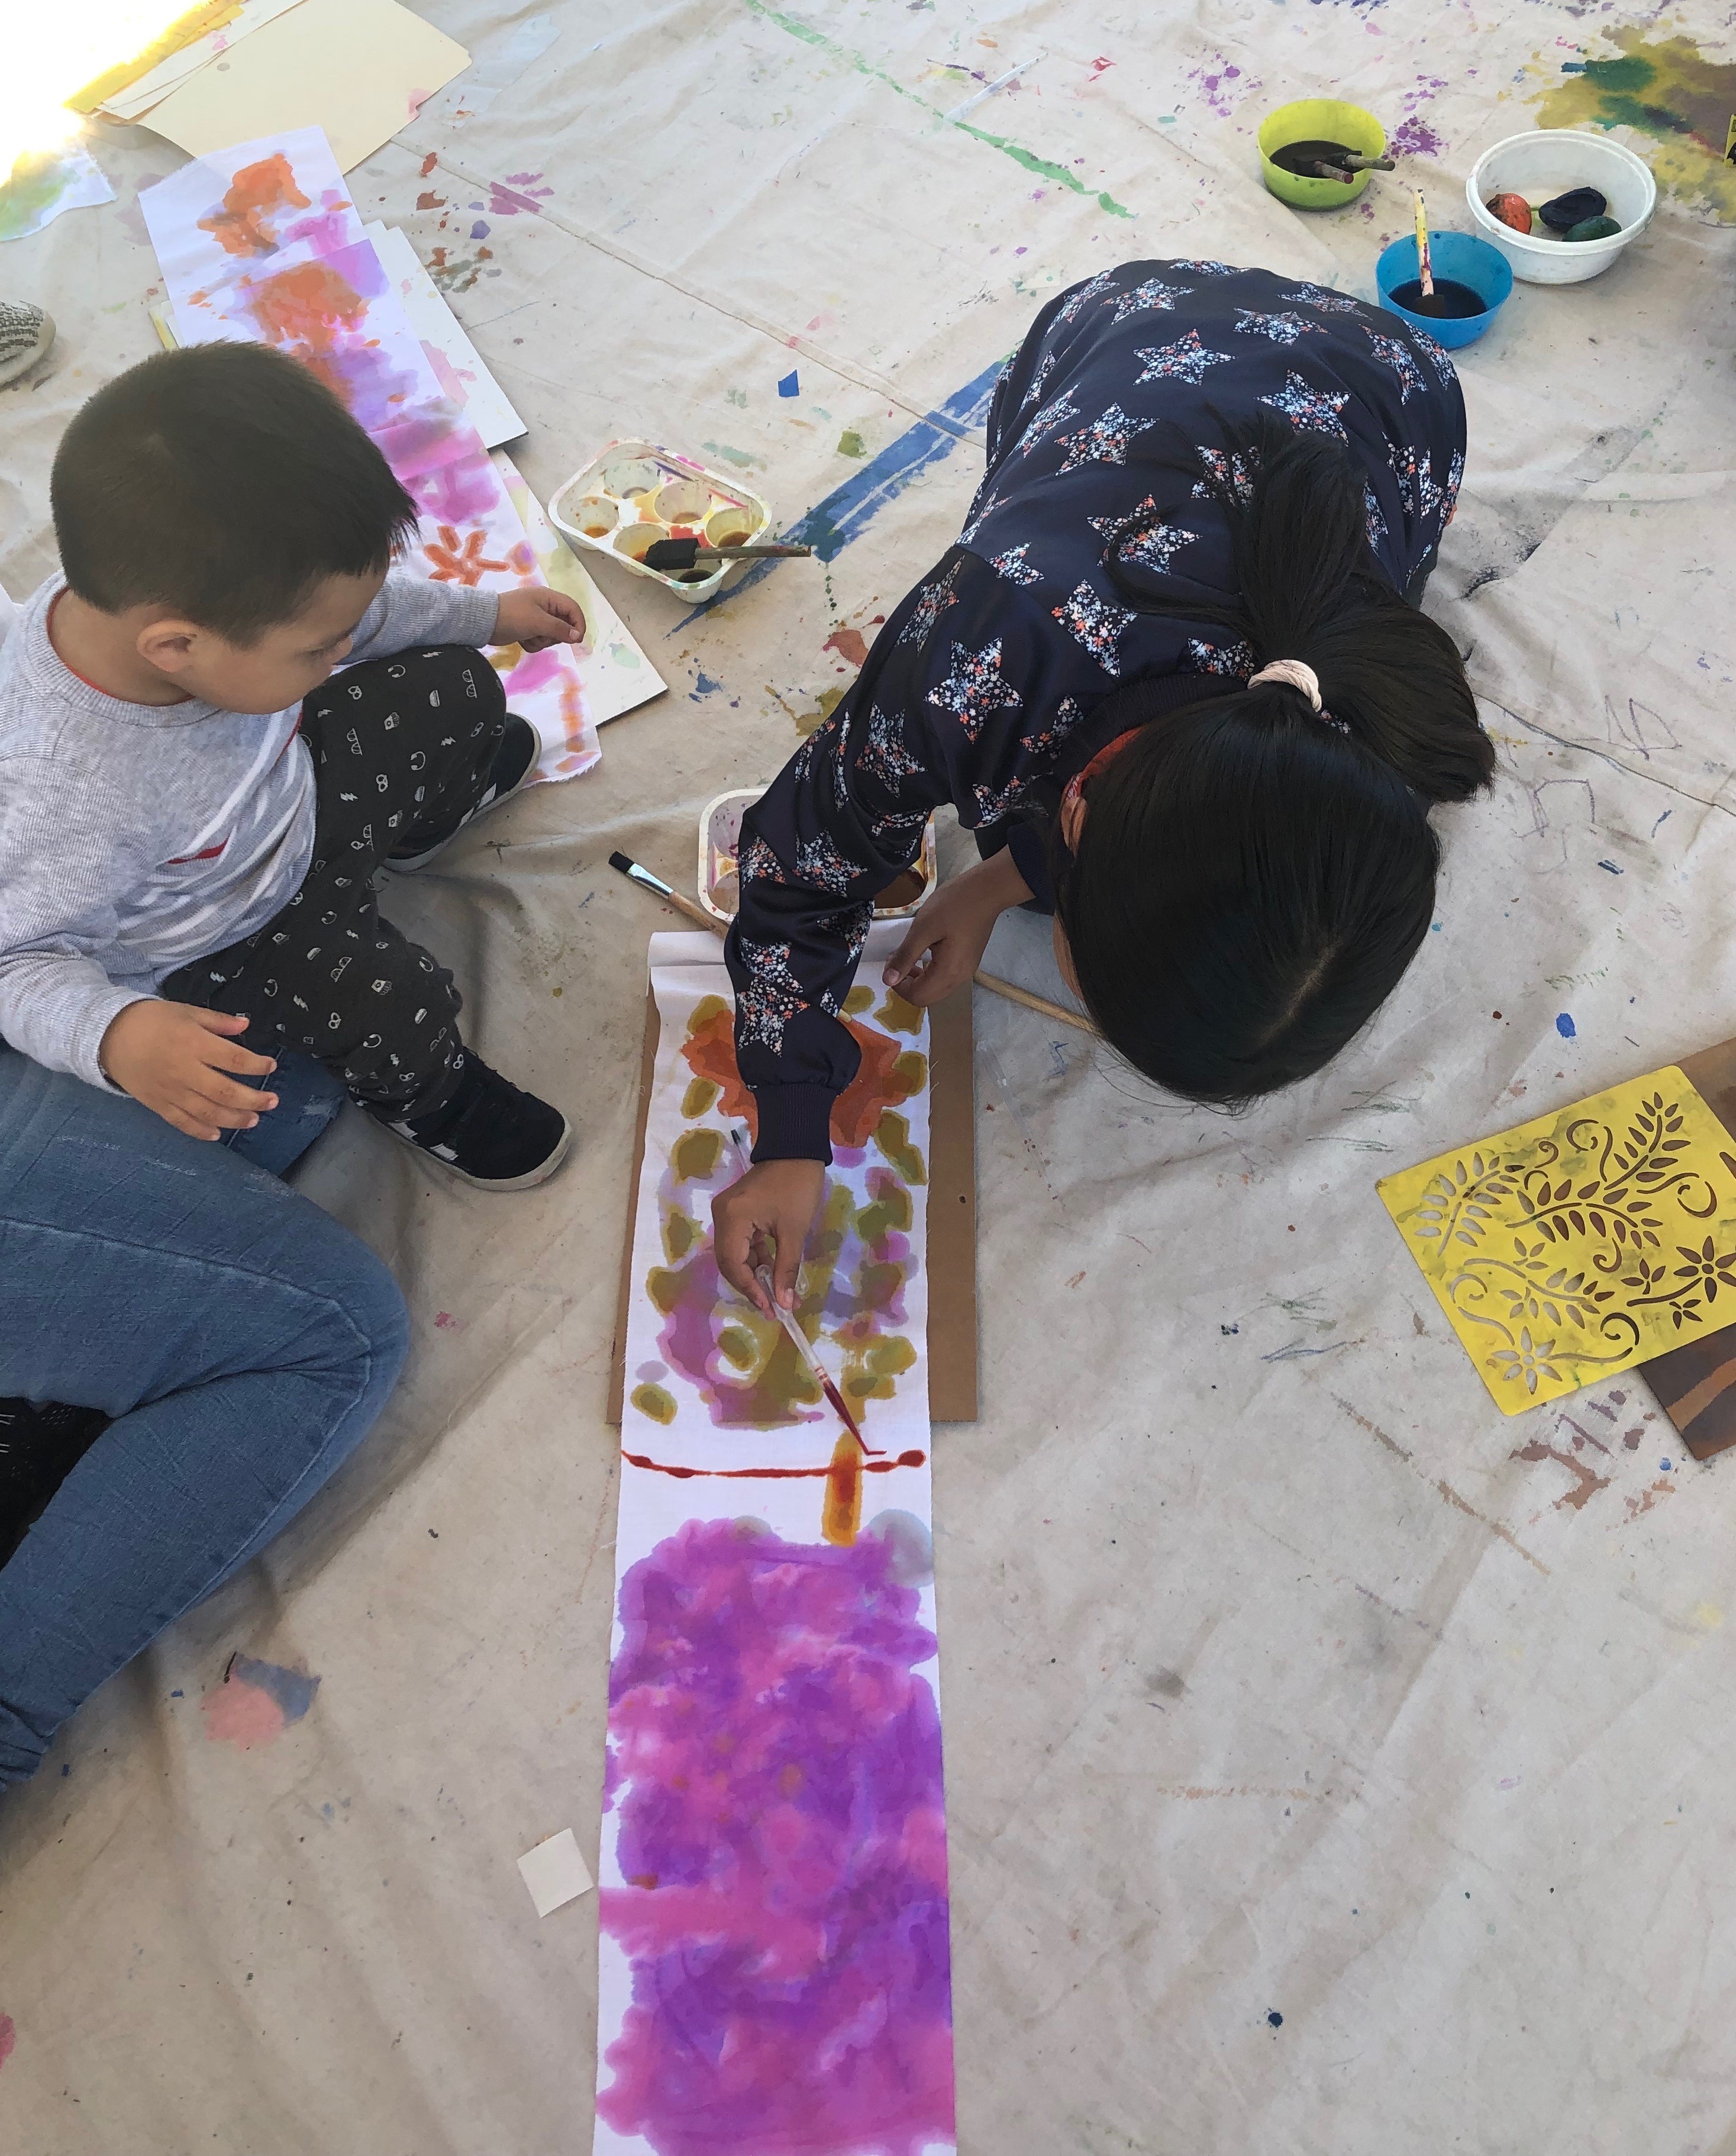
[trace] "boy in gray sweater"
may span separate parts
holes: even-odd
[[[480,1188],[522,1188],[554,1172],[571,1138],[564,1117],[490,1070],[460,1040],[452,976],[380,916],[372,885],[378,868],[413,869],[530,773],[540,746],[475,645],[580,641],[584,619],[571,598],[542,588],[495,593],[387,574],[393,553],[415,529],[414,506],[367,436],[313,373],[262,346],[223,345],[162,354],[133,368],[94,396],[66,429],[50,488],[62,567],[28,602],[0,653],[0,1036],[42,1064],[134,1096],[185,1132],[209,1140],[270,1111],[274,1052],[286,1045],[325,1062],[365,1109],[408,1142]]]

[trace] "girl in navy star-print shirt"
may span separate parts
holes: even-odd
[[[1110,1045],[1156,1082],[1184,1096],[1228,1105],[1317,1070],[1360,1029],[1395,983],[1429,927],[1438,852],[1428,808],[1477,791],[1494,766],[1456,649],[1414,605],[1455,504],[1466,435],[1454,368],[1433,340],[1364,302],[1265,271],[1183,259],[1127,264],[1071,289],[1046,306],[997,387],[988,429],[988,470],[958,542],[890,615],[851,690],[744,819],[739,916],[728,940],[740,1068],[758,1107],[754,1169],[716,1202],[716,1252],[726,1278],[763,1306],[752,1262],[775,1252],[775,1292],[787,1304],[823,1184],[831,1103],[855,1074],[859,1051],[839,1014],[861,952],[874,897],[912,863],[931,812],[951,802],[986,857],[929,901],[884,977],[923,1004],[969,980],[1000,911],[1034,898],[1055,912],[1057,957]]]

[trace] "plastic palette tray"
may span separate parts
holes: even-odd
[[[733,480],[651,442],[627,438],[611,443],[557,490],[547,506],[552,521],[575,545],[609,557],[630,572],[664,584],[691,600],[702,599],[716,590],[735,564],[726,562],[676,573],[646,566],[642,556],[663,538],[692,536],[718,547],[746,544],[766,534],[771,516],[764,500]]]
[[[764,788],[732,790],[720,794],[706,805],[700,817],[697,888],[700,902],[718,921],[733,921],[740,902],[737,862],[744,813],[762,798]],[[937,875],[937,847],[932,817],[925,828],[922,848],[914,865],[883,893],[873,909],[876,919],[897,919],[912,916],[934,889]],[[908,877],[921,876],[920,888],[904,890]]]

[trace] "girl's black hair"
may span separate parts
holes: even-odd
[[[1149,726],[1154,682],[1136,679],[1112,694],[1107,707],[1136,737],[1085,783],[1088,813],[1071,860],[1057,863],[1056,907],[1081,994],[1112,1046],[1166,1090],[1202,1101],[1233,1106],[1311,1075],[1345,1046],[1395,986],[1431,923],[1439,853],[1429,805],[1467,798],[1490,782],[1495,762],[1457,652],[1446,632],[1394,593],[1367,552],[1364,478],[1340,444],[1273,420],[1225,429],[1223,455],[1186,460],[1229,516],[1238,598],[1224,605],[1157,599],[1117,557],[1129,534],[1110,544],[1105,566],[1127,606],[1220,624],[1249,646],[1255,670],[1278,658],[1305,660],[1319,679],[1323,716],[1299,689],[1269,683],[1172,712]]]

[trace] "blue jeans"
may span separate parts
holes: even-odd
[[[342,1090],[315,1065],[285,1057],[275,1082],[282,1106],[230,1147],[187,1138],[146,1110],[0,1048],[0,1394],[92,1407],[112,1417],[0,1572],[0,1789],[34,1772],[56,1729],[91,1692],[280,1531],[357,1445],[393,1391],[407,1346],[407,1316],[392,1276],[349,1232],[249,1159],[285,1168],[335,1114]]]

